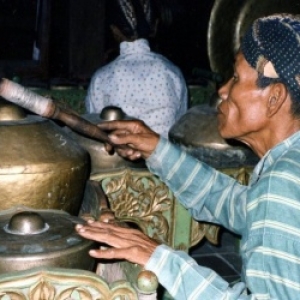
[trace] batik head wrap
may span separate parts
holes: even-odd
[[[281,14],[277,14],[266,17],[263,17],[255,20],[250,28],[246,31],[241,44],[241,50],[249,64],[261,74],[265,77],[274,78],[279,78],[288,88],[294,99],[300,101],[300,15]]]
[[[108,0],[108,13],[109,23],[118,27],[125,36],[130,39],[143,38],[147,38],[154,34],[156,22],[158,17],[158,12],[154,0]]]

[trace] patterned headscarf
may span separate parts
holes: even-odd
[[[108,0],[108,13],[109,23],[114,25],[118,27],[126,37],[131,39],[140,38],[147,38],[151,36],[154,32],[157,18],[157,11],[155,5],[154,0]]]
[[[255,20],[250,28],[246,31],[241,44],[241,50],[249,64],[261,74],[265,77],[272,78],[279,78],[288,88],[293,97],[299,101],[300,101],[300,15],[278,14],[266,17],[263,17]]]

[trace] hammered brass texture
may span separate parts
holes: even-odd
[[[0,121],[0,153],[1,157],[0,170],[0,210],[4,210],[18,205],[22,205],[38,209],[60,209],[68,212],[74,215],[78,213],[82,199],[86,180],[88,179],[90,166],[88,153],[70,138],[63,131],[58,125],[51,121],[34,115],[27,115],[26,118],[20,120]]]
[[[26,271],[9,273],[0,276],[0,300],[50,300],[54,299],[59,300],[75,299],[80,300],[118,300],[122,299],[131,300],[138,300],[137,293],[129,283],[125,281],[121,281],[111,286],[94,273],[88,271],[78,270],[73,270],[62,268],[37,268]]]
[[[232,148],[220,135],[217,129],[218,128],[217,117],[217,111],[215,107],[208,105],[198,105],[189,109],[170,129],[169,133],[169,137],[172,142],[185,145],[189,147],[203,147],[209,149],[216,149],[224,151],[224,150]]]
[[[178,145],[188,153],[203,162],[217,169],[222,168],[236,168],[238,169],[243,166],[253,166],[258,162],[258,158],[250,148],[240,142],[232,140],[226,140],[221,137],[218,131],[217,113],[216,104],[206,104],[202,105],[198,105],[191,108],[172,126],[169,132],[169,137],[170,141]]]

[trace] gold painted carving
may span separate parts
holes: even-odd
[[[79,270],[63,269],[52,269],[44,270],[41,269],[22,272],[16,272],[0,277],[0,299],[3,300],[84,300],[117,300],[121,299],[132,300],[139,300],[136,292],[128,282],[122,281],[119,282],[113,286],[110,286],[98,276],[91,272]]]
[[[109,200],[111,208],[118,220],[126,222],[132,222],[138,225],[143,232],[163,243],[170,245],[173,238],[170,228],[172,228],[176,217],[173,211],[175,198],[167,186],[154,175],[147,171],[138,171],[130,169],[118,171],[105,174],[96,174],[91,177],[92,180],[101,181],[104,190]],[[190,245],[187,245],[188,248],[195,245],[205,238],[213,244],[218,244],[220,227],[209,223],[199,222],[193,220],[191,231],[191,240]],[[221,169],[220,171],[236,179],[242,184],[247,185],[253,168],[242,167],[238,169],[234,168]]]
[[[113,176],[108,180],[103,181],[104,190],[110,202],[110,207],[115,214],[116,218],[121,221],[136,223],[145,233],[163,243],[168,243],[169,224],[164,212],[170,212],[174,200],[172,194],[166,185],[157,178],[149,173],[141,175],[141,174],[127,170],[120,176]]]

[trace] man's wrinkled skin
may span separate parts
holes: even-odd
[[[114,149],[120,156],[125,157],[131,160],[135,160],[141,158],[147,159],[155,149],[160,137],[159,135],[146,126],[144,122],[140,120],[136,121],[125,120],[123,121],[115,121],[103,122],[98,125],[102,130],[110,132],[109,137],[110,140],[114,146]],[[112,151],[112,146],[107,144],[105,149],[109,152]],[[122,147],[118,147],[119,144]],[[125,144],[128,147],[124,147]]]
[[[285,86],[280,83],[273,84],[263,89],[257,86],[258,73],[250,67],[242,54],[238,53],[236,57],[234,76],[219,90],[219,95],[222,100],[218,107],[218,128],[222,138],[234,138],[246,144],[261,158],[268,150],[300,129],[300,121],[291,114],[291,100]],[[158,244],[142,233],[135,229],[127,228],[121,228],[116,225],[97,222],[91,222],[87,226],[77,225],[76,229],[81,236],[112,246],[106,250],[93,250],[89,253],[94,257],[109,259],[125,259],[133,263],[145,265],[151,256]],[[98,125],[101,129],[110,132],[109,136],[111,144],[106,147],[110,152],[113,148],[119,155],[134,160],[141,157],[147,159],[155,149],[160,137],[141,121],[109,121]]]
[[[159,244],[140,231],[136,229],[122,227],[116,224],[110,223],[88,221],[88,225],[86,226],[79,224],[75,227],[78,233],[85,238],[102,242],[111,246],[109,249],[105,247],[98,250],[91,250],[89,253],[92,257],[106,259],[125,259],[133,263],[136,263],[140,265],[145,265],[151,255]]]
[[[233,138],[247,144],[260,158],[270,149],[294,133],[299,130],[299,120],[292,115],[291,110],[291,100],[286,88],[282,83],[273,84],[263,89],[258,87],[256,83],[258,76],[257,71],[250,67],[242,54],[238,52],[234,68],[234,76],[218,91],[222,101],[218,107],[218,113],[219,132],[223,138]]]

